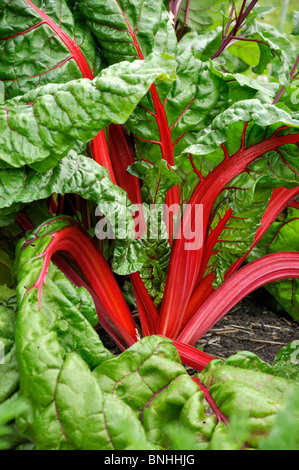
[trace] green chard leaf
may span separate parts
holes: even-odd
[[[262,437],[269,434],[274,425],[277,414],[282,408],[286,401],[290,393],[294,390],[295,382],[276,375],[274,368],[260,360],[257,356],[250,352],[243,351],[229,358],[224,362],[220,360],[213,361],[197,376],[202,384],[209,388],[209,392],[222,413],[228,418],[241,413],[245,416],[247,422],[245,436],[246,434],[246,444],[256,449]]]
[[[16,266],[18,282],[18,299],[19,313],[17,323],[16,339],[17,351],[20,367],[20,392],[27,402],[26,410],[18,420],[19,431],[35,443],[37,449],[130,449],[138,434],[140,448],[146,448],[148,444],[139,422],[130,409],[120,400],[115,397],[105,397],[90,371],[112,355],[105,349],[93,327],[96,317],[92,299],[84,288],[76,288],[51,262],[39,301],[37,289],[31,288],[37,281],[44,261],[38,256],[49,242],[46,232],[50,229],[45,225],[44,236],[20,247],[18,254]],[[131,424],[124,430],[124,422]]]
[[[229,6],[229,1],[219,0],[205,0],[201,1],[197,0],[192,0],[188,2],[184,0],[182,8],[179,15],[179,19],[182,24],[187,20],[185,19],[187,3],[188,5],[188,9],[187,24],[188,28],[201,33],[207,30],[211,29],[215,29],[218,25],[222,24],[224,19],[226,15],[225,14]]]
[[[231,106],[220,115],[216,117],[212,124],[212,129],[222,129],[229,126],[229,125],[239,121],[248,122],[252,121],[263,128],[275,124],[277,125],[282,124],[289,125],[292,127],[299,127],[299,122],[295,118],[293,119],[290,113],[274,105],[266,103],[264,104],[255,98],[251,100],[247,100],[241,101]]]
[[[146,260],[145,248],[140,240],[135,240],[134,223],[132,215],[135,211],[134,207],[128,198],[126,192],[112,182],[105,167],[99,165],[91,159],[71,151],[68,156],[64,158],[51,170],[44,172],[38,172],[28,167],[0,170],[0,177],[2,181],[0,188],[0,215],[3,219],[3,224],[10,224],[17,216],[20,208],[35,201],[46,199],[53,194],[67,194],[76,193],[87,200],[93,201],[109,223],[116,239],[114,250],[114,262],[113,267],[116,272],[123,275],[131,273],[141,269]],[[96,235],[99,228],[96,224]]]
[[[162,156],[172,166],[175,157],[181,154],[192,141],[193,133],[207,125],[208,115],[217,103],[220,95],[221,80],[209,70],[208,66],[197,59],[190,53],[179,47],[176,57],[178,64],[176,71],[177,79],[171,86],[157,88],[160,101],[163,105],[164,118],[168,128],[169,145],[173,148],[172,155],[167,156],[166,138],[162,131],[162,119],[158,118],[157,108],[152,98],[149,94],[141,101],[140,105],[128,120],[128,126],[136,137],[137,149],[137,157],[156,162]]]
[[[20,97],[6,101],[0,110],[0,130],[1,160],[8,165],[15,167],[20,167],[27,164],[43,171],[53,167],[73,148],[77,140],[87,142],[95,137],[99,131],[111,123],[124,123],[155,79],[162,75],[164,79],[168,79],[166,75],[174,66],[174,61],[170,56],[166,59],[159,54],[154,54],[147,61],[124,62],[119,65],[106,68],[93,80],[83,79],[75,80],[65,84],[49,84],[31,91]]]
[[[224,158],[224,153],[220,157],[219,149],[220,145],[229,142],[229,151],[233,153],[240,149],[243,128],[245,123],[249,123],[258,125],[254,129],[253,136],[250,142],[252,144],[263,139],[262,128],[268,127],[269,133],[284,125],[294,128],[299,128],[299,120],[289,112],[274,105],[262,102],[257,99],[249,99],[237,102],[220,112],[206,129],[202,133],[198,135],[195,142],[185,149],[184,155],[192,154],[194,159],[199,157],[202,162],[204,156],[211,154],[208,158],[209,162],[208,172],[215,168]],[[207,171],[205,170],[203,177]]]
[[[112,355],[103,347],[93,327],[97,324],[98,320],[94,304],[91,296],[84,287],[77,287],[68,280],[64,274],[51,262],[46,278],[39,296],[38,289],[34,287],[37,283],[44,264],[43,253],[52,240],[51,235],[54,230],[62,229],[69,224],[67,220],[57,220],[50,223],[46,223],[39,230],[37,237],[28,235],[28,239],[21,241],[17,251],[16,265],[18,285],[17,291],[19,308],[24,312],[17,316],[22,325],[21,330],[26,330],[26,326],[31,320],[31,313],[22,307],[32,303],[32,310],[36,300],[35,308],[37,312],[43,311],[36,317],[43,317],[48,325],[48,331],[57,333],[60,343],[69,352],[74,350],[93,368]],[[38,332],[39,322],[30,328],[32,338]],[[59,313],[65,309],[64,317]]]
[[[211,69],[215,75],[224,79],[227,83],[230,90],[229,97],[234,101],[241,101],[242,93],[249,96],[244,96],[244,99],[248,98],[249,99],[254,97],[258,92],[258,96],[262,102],[274,98],[279,88],[279,84],[252,78],[249,76],[238,73],[233,74],[224,72],[221,68],[222,62],[222,58],[217,60],[211,61]]]
[[[281,85],[288,86],[290,82],[290,72],[296,59],[296,48],[286,37],[282,35],[280,31],[271,25],[264,22],[252,21],[246,32],[246,37],[256,41],[260,50],[260,60],[257,66],[253,68],[253,71],[258,74],[263,74],[268,64],[272,62],[273,69],[273,73]]]
[[[112,183],[105,167],[99,165],[91,159],[71,151],[68,156],[61,160],[56,167],[46,172],[38,172],[28,167],[15,169],[10,169],[0,170],[2,184],[0,188],[1,195],[0,210],[5,215],[9,211],[13,213],[16,205],[24,204],[28,204],[34,201],[42,200],[47,198],[53,194],[60,194],[77,193],[85,199],[90,200],[96,203],[111,222],[117,220],[116,214],[125,222],[125,226],[118,229],[117,225],[113,225],[117,237],[133,239],[134,226],[131,214],[134,209],[126,194],[122,189]]]
[[[143,61],[153,50],[171,54],[176,58],[178,65],[176,71],[177,78],[171,83],[164,83],[156,82],[141,102],[139,107],[130,117],[127,123],[128,128],[134,134],[138,158],[157,163],[163,157],[170,165],[174,165],[174,155],[179,155],[190,141],[189,133],[198,127],[217,102],[219,97],[219,79],[209,71],[208,67],[178,44],[174,29],[164,8],[162,0],[151,0],[132,2],[110,0],[108,1],[80,1],[79,6],[88,23],[101,45],[105,57],[108,63],[120,62],[124,58],[131,60],[137,57]]]
[[[64,83],[75,79],[86,78],[92,78],[99,72],[99,56],[96,52],[95,41],[76,7],[71,9],[65,0],[49,2],[43,6],[40,2],[31,3],[25,0],[14,0],[6,4],[0,19],[0,52],[1,56],[0,77],[4,86],[4,94],[6,100],[23,94],[37,87],[52,83]]]
[[[78,4],[80,9],[87,21],[87,23],[101,44],[103,50],[103,54],[108,63],[120,62],[125,59],[131,61],[139,57],[136,46],[138,44],[144,57],[148,56],[153,50],[153,43],[158,49],[159,45],[155,38],[158,31],[161,26],[162,15],[165,10],[161,0],[130,1],[102,0],[93,1],[91,0],[83,1],[79,0]]]
[[[299,425],[299,385],[292,393],[290,393],[286,402],[276,417],[273,428],[267,438],[262,440],[259,445],[259,450],[273,450],[277,451],[282,450],[299,450],[299,442],[297,429]]]
[[[255,449],[264,437],[270,433],[274,425],[277,414],[283,407],[296,385],[295,375],[283,377],[281,360],[288,364],[288,348],[283,348],[272,366],[264,362],[255,354],[245,351],[232,356],[225,361],[213,360],[198,376],[201,391],[198,384],[189,377],[181,366],[175,349],[169,339],[154,336],[144,338],[119,356],[104,362],[92,372],[103,392],[120,398],[129,406],[139,418],[150,440],[161,448],[188,449],[187,444],[195,449],[239,449],[250,446]],[[224,413],[219,423],[220,412]],[[174,433],[179,433],[181,438]],[[225,417],[229,420],[227,424]]]
[[[1,403],[8,399],[13,393],[17,391],[19,384],[19,369],[15,344],[15,334],[17,310],[16,296],[13,296],[8,300],[0,302],[0,403]]]
[[[187,409],[183,410],[191,397],[198,392],[198,387],[187,374],[185,369],[181,364],[177,350],[169,339],[153,336],[144,338],[118,357],[107,361],[94,370],[93,374],[102,390],[107,393],[111,393],[120,398],[135,412],[142,424],[148,438],[154,445],[165,446],[167,440],[164,428],[180,418],[181,412],[187,419]],[[204,421],[204,413],[202,408],[201,417]]]

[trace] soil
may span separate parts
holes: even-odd
[[[280,349],[287,344],[295,340],[299,340],[299,323],[283,311],[279,312],[275,311],[269,307],[270,298],[269,300],[266,292],[262,290],[245,298],[238,304],[222,319],[199,341],[198,346],[201,346],[206,353],[218,358],[225,358],[242,350],[248,350],[254,353],[267,363],[272,364],[275,357]]]
[[[253,352],[267,363],[272,364],[278,351],[287,344],[295,340],[299,340],[299,323],[283,311],[276,311],[271,306],[272,300],[265,290],[262,289],[252,294],[244,299],[238,304],[205,335],[197,344],[205,352],[216,358],[226,358],[234,354],[239,351],[245,350]],[[98,332],[104,344],[113,354],[118,355],[120,352],[111,339],[102,330]],[[194,372],[191,368],[185,367],[191,374]]]

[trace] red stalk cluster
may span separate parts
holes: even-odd
[[[257,4],[258,0],[252,0],[246,8],[246,0],[243,0],[240,10],[238,14],[233,20],[233,15],[236,14],[235,6],[232,7],[231,12],[230,19],[228,23],[225,31],[222,38],[221,44],[219,48],[215,53],[212,58],[213,59],[219,57],[226,48],[230,45],[232,41],[239,38],[236,37],[238,33],[242,27],[247,17],[254,7]],[[230,32],[229,33],[229,29],[234,22],[235,23]]]
[[[208,236],[208,228],[211,211],[218,196],[228,182],[245,169],[247,165],[264,153],[283,145],[298,143],[299,134],[279,135],[278,130],[273,136],[246,149],[244,141],[239,152],[225,160],[201,182],[195,191],[190,204],[203,203],[205,209],[204,222],[204,246],[194,251],[186,251],[182,240],[176,240],[173,246],[165,293],[160,314],[150,297],[138,272],[131,274],[130,277],[138,306],[143,336],[157,334],[171,338],[178,350],[183,362],[198,370],[202,370],[213,358],[191,346],[197,342],[211,327],[241,299],[249,293],[263,285],[277,280],[299,276],[299,255],[295,253],[280,253],[262,258],[239,269],[246,258],[247,254],[235,262],[226,274],[224,283],[216,291],[213,287],[214,276],[213,272],[202,278],[207,263],[219,236],[232,215],[232,211],[228,210],[214,230]],[[119,332],[119,343],[123,349],[124,344],[131,344],[138,339],[134,322],[120,290],[116,287],[113,275],[105,261],[93,245],[86,244],[82,231],[71,226],[55,236],[49,247],[46,262],[55,251],[67,251],[78,261],[83,274],[110,320]],[[292,190],[281,188],[274,191],[250,251],[260,239],[282,210],[298,196],[298,187]],[[135,190],[131,190],[130,196],[133,202],[140,202],[140,187],[134,184]],[[130,175],[125,171],[125,165],[122,170],[126,176],[122,175],[122,188],[126,189]],[[46,266],[42,275],[35,287],[41,287],[46,270]],[[186,223],[186,217],[192,217],[192,211],[187,210],[181,224]],[[120,140],[120,148],[125,149],[125,153],[132,150]],[[126,159],[131,162],[131,158],[127,154]]]
[[[178,335],[185,317],[189,302],[197,284],[199,273],[203,271],[202,263],[204,258],[205,242],[199,250],[185,250],[184,247],[188,243],[188,239],[184,235],[185,231],[181,230],[183,236],[179,239],[175,240],[171,255],[164,296],[160,316],[160,321],[158,333],[175,339]],[[184,224],[187,218],[192,216],[192,211],[195,204],[203,204],[204,209],[202,230],[206,239],[211,211],[218,196],[229,181],[246,169],[249,164],[264,153],[274,150],[283,145],[290,144],[296,144],[298,141],[298,134],[293,134],[280,136],[276,132],[273,136],[260,142],[248,148],[242,148],[235,154],[228,159],[226,159],[214,169],[196,189],[192,197],[189,205],[183,217],[182,225]],[[194,223],[190,225],[194,230]]]
[[[214,274],[203,277],[213,248],[232,213],[228,211],[214,231],[208,235],[211,212],[217,198],[225,186],[236,176],[245,170],[248,165],[263,154],[284,145],[299,143],[299,134],[279,135],[279,129],[271,137],[245,149],[245,126],[241,149],[231,157],[227,156],[206,178],[201,180],[192,197],[188,208],[183,216],[180,231],[182,237],[174,241],[168,272],[164,297],[160,314],[156,308],[137,272],[130,275],[138,307],[143,335],[159,334],[171,338],[178,350],[183,362],[199,370],[205,367],[212,358],[191,346],[220,318],[245,295],[266,283],[281,279],[299,276],[299,255],[295,253],[282,253],[271,255],[239,269],[247,255],[239,259],[229,270],[221,287],[215,291],[212,285]],[[94,297],[100,321],[122,349],[133,344],[139,337],[134,321],[120,289],[105,259],[79,228],[74,225],[52,235],[52,240],[44,254],[44,265],[36,284],[30,288],[37,288],[40,304],[42,300],[42,287],[51,258],[56,262],[75,284],[88,286]],[[125,171],[134,161],[134,153],[121,127],[112,125],[109,129],[108,145],[102,130],[91,144],[94,160],[106,167],[113,182],[124,189],[133,204],[142,204],[139,180]],[[150,91],[155,111],[153,115],[158,123],[160,139],[156,144],[160,146],[162,155],[169,165],[174,165],[173,145],[164,105],[160,100],[156,87],[152,84]],[[85,78],[93,79],[93,74],[78,45],[41,10],[37,8],[31,0],[27,0],[28,5],[40,15],[43,23],[47,24],[60,38],[68,48]],[[252,248],[256,244],[283,207],[298,196],[298,191],[282,189],[274,192]],[[195,227],[196,205],[203,204],[203,246],[195,250],[186,250],[185,245],[191,241],[185,236],[187,227],[193,231]],[[253,0],[247,7],[244,0],[235,24],[230,33],[228,26],[220,48],[213,57],[218,57],[236,36],[247,16],[257,2]],[[86,281],[80,281],[76,272],[65,265],[62,259],[57,259],[57,251],[67,252],[76,262]],[[123,11],[122,12],[140,60],[144,59],[137,37]],[[169,206],[180,201],[178,188],[174,187],[168,192],[166,202]],[[168,240],[172,241],[173,227],[170,223]],[[19,223],[25,225],[21,215]]]
[[[135,323],[118,284],[111,271],[110,267],[105,259],[95,246],[90,238],[75,224],[62,229],[52,235],[52,240],[43,253],[43,266],[39,276],[35,284],[28,289],[27,293],[33,289],[38,288],[39,309],[41,308],[42,300],[42,287],[47,274],[50,262],[55,254],[62,252],[68,254],[81,271],[87,283],[95,294],[101,307],[101,313],[104,313],[105,325],[111,323],[126,346],[132,346],[139,338],[139,334]],[[64,264],[61,258],[55,260],[61,268],[76,285],[84,285],[78,279],[76,272],[67,265]],[[34,235],[38,238],[38,232]],[[32,243],[32,237],[29,243]],[[99,320],[102,320],[101,315]]]

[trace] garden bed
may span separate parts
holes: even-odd
[[[267,292],[262,289],[248,296],[240,302],[211,329],[196,345],[205,352],[216,358],[227,358],[239,351],[246,350],[254,353],[267,363],[272,364],[275,357],[280,349],[289,343],[295,340],[299,340],[299,323],[297,322],[285,312],[276,312],[269,305]],[[104,344],[113,354],[117,355],[121,352],[113,342],[109,335],[100,328],[99,333],[100,337]],[[195,371],[187,365],[186,369],[192,374]],[[136,311],[135,319],[139,318]]]
[[[253,352],[266,362],[272,364],[277,352],[285,345],[295,340],[299,340],[299,324],[288,315],[282,312],[275,312],[266,305],[261,302],[260,296],[266,294],[261,294],[251,295],[244,299],[221,320],[202,338],[198,344],[202,347],[204,351],[215,357],[226,358],[240,350],[249,350]]]

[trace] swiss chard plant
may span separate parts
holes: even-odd
[[[5,446],[30,446],[32,442],[39,449],[167,449],[174,438],[173,426],[184,426],[201,448],[220,446],[219,442],[233,439],[226,425],[233,409],[241,407],[245,413],[252,403],[263,403],[244,424],[244,441],[230,445],[258,448],[260,437],[270,433],[275,415],[298,379],[277,371],[280,367],[261,364],[248,353],[220,363],[194,346],[209,329],[245,296],[265,285],[286,311],[299,321],[298,186],[299,113],[296,86],[299,55],[291,41],[262,19],[273,7],[258,6],[258,1],[230,1],[94,0],[60,1],[0,0],[0,138],[0,327],[3,363],[0,367],[0,401],[4,403],[21,399],[20,410],[16,407],[17,428],[13,422]],[[117,359],[103,346],[98,329],[100,325],[111,337],[122,353]],[[196,378],[189,378],[181,362],[201,372]],[[295,370],[298,359],[294,344],[289,351]],[[138,321],[131,313],[138,309]],[[295,14],[294,35],[298,31]]]

